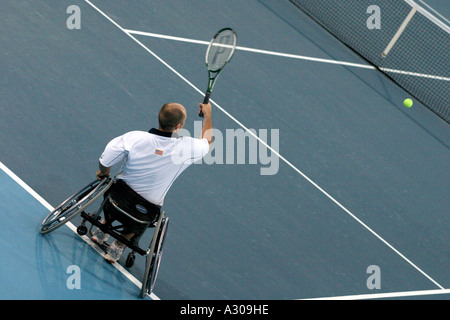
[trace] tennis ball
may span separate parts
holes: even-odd
[[[413,103],[412,99],[408,99],[410,98],[406,99],[405,99],[403,103],[404,106],[408,108],[412,107]]]

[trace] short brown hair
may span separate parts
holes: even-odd
[[[166,103],[161,107],[158,118],[160,129],[164,131],[171,132],[175,130],[177,125],[182,123],[184,119],[185,115],[182,109],[179,104],[171,103]]]

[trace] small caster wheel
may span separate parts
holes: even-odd
[[[125,264],[126,267],[129,268],[133,266],[134,264],[135,259],[135,255],[134,252],[130,252],[127,257]]]
[[[86,235],[88,230],[87,231],[87,227],[83,225],[81,225],[77,227],[77,234],[81,236]]]

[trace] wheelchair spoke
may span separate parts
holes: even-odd
[[[112,181],[110,178],[102,181],[94,181],[73,195],[61,204],[46,217],[42,223],[41,233],[47,233],[52,231],[71,220],[74,217],[79,214],[82,210],[93,202],[105,192],[110,186]]]

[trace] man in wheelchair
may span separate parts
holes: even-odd
[[[211,104],[200,104],[199,112],[203,113],[203,124],[202,133],[199,138],[183,137],[178,136],[179,130],[184,127],[187,116],[186,110],[182,105],[174,103],[167,103],[160,108],[158,119],[159,129],[152,129],[148,132],[142,131],[132,131],[115,138],[109,142],[99,160],[99,169],[96,173],[97,178],[101,180],[109,176],[111,167],[126,159],[122,172],[117,175],[117,179],[104,196],[110,195],[113,201],[107,202],[104,207],[105,220],[101,223],[110,224],[115,221],[119,221],[124,227],[121,234],[125,239],[138,241],[147,228],[153,225],[157,220],[166,195],[174,181],[185,169],[208,153],[212,139]],[[118,240],[114,240],[107,248],[106,259],[112,263],[117,262],[126,246]],[[97,228],[91,239],[100,244],[106,242],[109,235]]]

